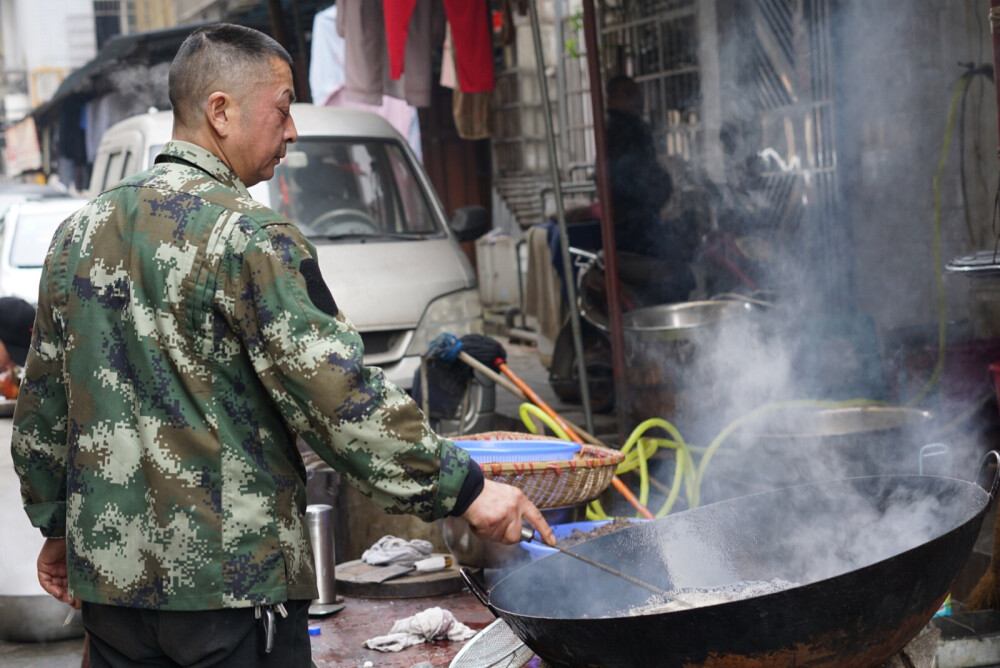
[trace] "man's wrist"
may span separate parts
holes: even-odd
[[[469,467],[469,471],[458,495],[455,507],[449,515],[454,516],[461,516],[475,500],[483,490],[485,477],[481,468],[478,463],[471,461]]]

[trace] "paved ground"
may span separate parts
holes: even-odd
[[[83,649],[83,638],[49,643],[11,643],[0,641],[0,664],[7,668],[78,668],[81,664]]]

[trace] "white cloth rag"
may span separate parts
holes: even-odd
[[[389,634],[375,637],[365,641],[364,647],[384,652],[398,652],[407,647],[425,642],[438,640],[463,641],[472,637],[477,633],[457,620],[450,611],[434,606],[410,617],[398,620],[393,625]]]
[[[412,566],[415,562],[432,555],[433,546],[429,541],[418,539],[408,540],[387,535],[381,538],[362,554],[362,562],[371,565],[399,565]]]

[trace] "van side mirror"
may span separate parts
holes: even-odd
[[[450,223],[450,227],[460,242],[473,241],[487,232],[489,228],[488,214],[484,207],[477,205],[471,205],[458,208],[455,213]]]

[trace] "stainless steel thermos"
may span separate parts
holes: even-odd
[[[335,554],[334,541],[333,510],[332,506],[325,504],[311,504],[306,507],[306,520],[314,558],[319,596],[314,602],[321,604],[331,604],[336,602],[335,579]]]

